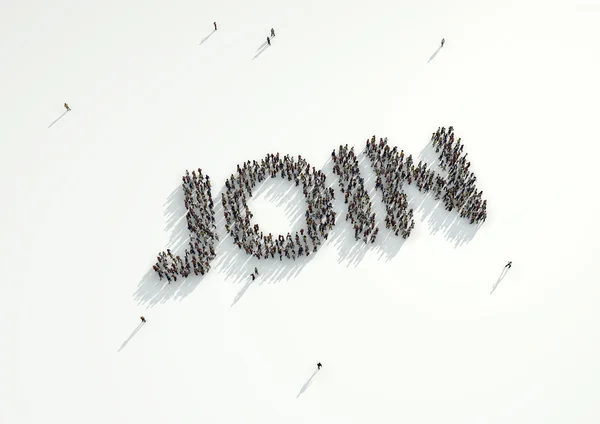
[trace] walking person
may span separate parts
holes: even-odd
[[[271,37],[275,37],[275,32],[273,28],[271,28]]]
[[[267,37],[267,42],[270,47],[271,43],[270,37]]]
[[[259,274],[257,267],[256,266],[254,270],[256,275],[258,276]]]
[[[509,268],[509,270],[512,266],[512,261],[509,261],[505,266],[505,268]]]
[[[443,47],[445,42],[445,38],[444,37],[441,41],[441,47]]]
[[[64,106],[67,111],[70,111],[71,110],[68,104],[66,103],[64,103]]]
[[[214,24],[214,29],[216,32],[217,28],[217,23],[216,22],[212,23]]]
[[[319,362],[318,361],[317,366],[317,367],[319,371],[322,367],[322,364]]]
[[[140,318],[142,323],[146,323],[146,320],[144,316],[141,316]]]

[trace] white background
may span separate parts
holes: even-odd
[[[600,336],[597,171],[600,151],[598,133],[600,6],[596,0],[542,1],[273,1],[156,1],[4,0],[0,6],[0,190],[1,278],[0,313],[0,422],[5,423],[478,423],[599,423]],[[255,262],[239,254],[220,222],[221,242],[210,274],[163,288],[149,271],[159,251],[182,243],[183,201],[178,187],[185,169],[201,168],[212,177],[215,198],[236,164],[272,153],[302,155],[328,173],[328,183],[336,187],[337,225],[325,247],[304,263],[260,261],[257,282],[248,284]],[[489,217],[479,231],[431,202],[408,190],[417,211],[415,230],[404,244],[382,226],[377,244],[365,247],[355,243],[328,159],[333,147],[347,143],[359,150],[373,133],[418,157],[438,126],[451,126],[462,140],[489,206]],[[258,190],[251,207],[265,231],[284,232],[298,224],[294,218],[303,213],[302,195],[273,179]],[[361,165],[381,221],[383,208],[366,160]],[[258,51],[272,27],[277,31],[271,47]],[[514,266],[490,294],[507,260]],[[325,366],[306,386],[318,360]],[[470,241],[457,244],[456,232],[469,234]],[[448,41],[431,62],[442,36]],[[133,334],[143,313],[148,323]],[[216,203],[218,221],[223,219],[220,201]],[[63,117],[65,101],[73,108]]]

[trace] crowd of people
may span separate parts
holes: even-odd
[[[471,164],[467,160],[467,153],[463,153],[464,145],[459,137],[455,143],[453,128],[451,125],[447,131],[444,127],[438,128],[437,132],[432,134],[432,140],[433,146],[439,154],[439,162],[440,166],[443,170],[448,171],[446,190],[443,197],[447,210],[458,209],[461,217],[470,219],[470,224],[484,222],[487,216],[487,200],[482,199],[483,191],[478,191],[475,185],[476,181],[476,176],[469,169]]]
[[[344,196],[344,200],[348,207],[346,218],[353,226],[356,241],[358,241],[361,237],[366,244],[369,240],[372,244],[375,240],[379,230],[375,225],[375,214],[372,210],[372,203],[370,197],[366,191],[364,185],[364,180],[360,174],[358,161],[353,148],[348,148],[347,144],[344,146],[340,145],[336,156],[335,149],[332,153],[332,159],[334,163],[333,172],[340,177],[338,178],[340,189]]]
[[[172,253],[170,249],[158,255],[157,262],[153,267],[154,271],[158,274],[160,279],[166,278],[168,282],[177,281],[178,276],[188,277],[192,272],[196,275],[204,275],[210,270],[210,263],[215,256],[214,244],[218,237],[216,231],[214,205],[212,199],[210,177],[203,174],[201,169],[197,169],[197,174],[194,169],[191,174],[186,169],[186,173],[182,178],[182,184],[184,195],[184,203],[187,211],[186,216],[187,226],[190,233],[190,245],[186,250],[183,258]]]
[[[459,138],[455,144],[453,127],[446,129],[442,127],[432,135],[432,144],[439,156],[439,166],[449,174],[445,179],[421,161],[416,166],[411,155],[405,156],[404,151],[398,152],[397,147],[390,148],[387,143],[387,138],[377,141],[374,135],[366,144],[366,152],[376,173],[376,188],[382,191],[387,214],[385,219],[386,227],[404,238],[409,237],[414,226],[413,209],[409,207],[406,193],[402,189],[403,185],[415,183],[420,191],[433,192],[436,200],[443,199],[447,211],[458,210],[461,217],[470,219],[471,224],[485,221],[487,215],[486,208],[486,200],[482,199],[482,191],[478,192],[475,186],[476,176],[469,171],[470,163],[466,161],[467,154],[462,154],[464,146]]]
[[[260,161],[249,161],[237,166],[237,173],[226,180],[222,200],[227,230],[238,247],[259,259],[279,256],[293,259],[316,252],[335,224],[336,214],[333,208],[334,190],[326,185],[326,174],[310,166],[300,154],[297,159],[288,155],[281,157],[279,153],[268,155]],[[385,225],[396,235],[407,239],[415,225],[413,212],[402,186],[414,183],[421,192],[433,192],[436,200],[442,199],[447,211],[457,210],[462,218],[470,219],[471,224],[485,221],[487,201],[482,199],[483,192],[476,189],[476,176],[469,170],[470,166],[460,138],[455,141],[453,127],[443,128],[432,134],[432,144],[439,156],[439,167],[448,173],[445,178],[420,161],[416,166],[412,156],[387,145],[387,139],[373,137],[366,142],[366,153],[376,174],[376,189],[381,190],[386,210]],[[190,244],[182,258],[168,250],[158,255],[157,262],[153,267],[161,279],[166,278],[168,282],[177,281],[178,276],[186,277],[192,273],[203,275],[209,271],[210,263],[215,256],[216,226],[210,179],[200,168],[182,176],[187,225],[190,232]],[[254,187],[269,178],[278,176],[301,186],[307,203],[305,215],[306,228],[292,234],[274,236],[270,233],[266,236],[257,224],[251,225],[253,215],[247,204]],[[374,243],[378,234],[372,202],[365,188],[354,149],[345,145],[332,152],[333,169],[338,178],[341,191],[348,206],[346,220],[353,225],[356,240]]]
[[[334,196],[334,189],[325,186],[326,177],[324,173],[310,166],[304,158],[298,156],[297,160],[287,155],[282,158],[278,153],[268,155],[260,161],[247,161],[241,167],[237,165],[237,173],[225,181],[226,189],[222,196],[222,201],[226,223],[226,228],[237,246],[259,259],[278,256],[281,261],[284,257],[294,259],[304,255],[309,256],[311,252],[316,252],[334,225],[336,216],[332,203]],[[270,177],[274,178],[279,176],[302,187],[307,204],[307,209],[305,214],[306,228],[292,234],[274,236],[270,233],[264,236],[258,224],[251,225],[253,215],[248,206],[248,200],[252,195],[252,189],[259,183]]]

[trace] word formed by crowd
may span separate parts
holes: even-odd
[[[226,180],[226,191],[221,195],[226,221],[226,228],[239,248],[259,259],[279,256],[281,261],[284,257],[293,259],[316,251],[335,224],[336,214],[333,208],[334,189],[325,186],[326,177],[324,173],[310,166],[306,160],[299,155],[297,160],[287,155],[282,158],[278,153],[268,155],[260,161],[248,161],[237,167],[237,173]],[[274,237],[271,233],[264,235],[258,224],[251,225],[252,214],[247,203],[255,186],[269,177],[274,178],[279,175],[301,187],[307,203],[305,216],[307,228],[293,234],[281,235]]]
[[[387,138],[377,141],[374,135],[366,144],[366,152],[376,173],[376,189],[382,190],[384,203],[386,207],[386,228],[391,228],[395,235],[408,238],[414,226],[413,209],[409,207],[406,193],[402,189],[403,185],[415,183],[420,191],[433,192],[436,200],[443,199],[447,211],[457,209],[461,217],[470,219],[471,224],[484,221],[486,217],[486,201],[481,199],[483,192],[478,192],[475,186],[476,176],[469,171],[470,163],[466,161],[467,154],[462,155],[463,147],[460,139],[454,144],[453,127],[441,128],[432,135],[432,142],[439,156],[440,167],[449,173],[446,179],[430,169],[421,160],[416,167],[411,154],[406,157],[402,149],[399,153],[397,147],[390,148],[387,143]]]
[[[334,163],[333,171],[339,178],[340,191],[344,194],[344,202],[348,205],[348,211],[346,215],[346,220],[352,224],[355,234],[355,239],[358,241],[361,237],[366,244],[369,240],[372,244],[376,239],[379,229],[375,225],[375,214],[372,210],[372,203],[370,197],[366,191],[364,185],[364,180],[360,174],[358,162],[353,147],[349,149],[347,144],[344,146],[340,146],[336,155],[335,149],[332,153],[332,159]]]
[[[210,263],[215,256],[214,244],[218,237],[216,231],[214,205],[212,199],[210,177],[202,175],[202,170],[198,169],[197,173],[193,170],[191,174],[186,169],[186,173],[182,178],[182,185],[184,193],[184,203],[187,211],[186,218],[188,229],[190,233],[190,246],[186,249],[183,260],[179,255],[175,256],[170,249],[158,255],[157,262],[153,267],[154,271],[158,274],[160,279],[166,278],[168,282],[177,281],[177,276],[188,277],[191,273],[204,275],[210,270]]]

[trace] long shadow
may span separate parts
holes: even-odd
[[[142,321],[134,330],[130,335],[122,344],[118,351],[119,352],[124,349],[129,342],[142,327],[144,323]]]
[[[70,111],[68,110],[67,110],[62,114],[54,121],[50,124],[48,128],[50,128],[55,124]]]
[[[256,52],[260,51],[260,50],[265,48],[268,45],[267,41],[264,41],[256,50]]]
[[[434,53],[430,58],[428,61],[428,63],[432,61],[437,55],[442,48],[442,46],[440,46]]]
[[[203,39],[199,44],[200,45],[204,44],[216,31],[217,30],[213,30],[210,34]]]
[[[232,303],[231,306],[232,307],[241,299],[247,290],[254,281],[250,280],[249,282],[245,284],[243,288],[239,291]]]
[[[505,267],[502,271],[496,283],[494,284],[490,293],[491,296],[496,289],[500,282],[504,279],[508,272],[508,269],[510,268]]]
[[[259,48],[259,50],[255,55],[252,60],[255,60],[271,46],[266,43],[264,43],[264,45]]]
[[[297,396],[297,399],[307,390],[312,383],[313,380],[319,371],[319,369],[317,368],[310,377],[305,383],[301,389]]]

